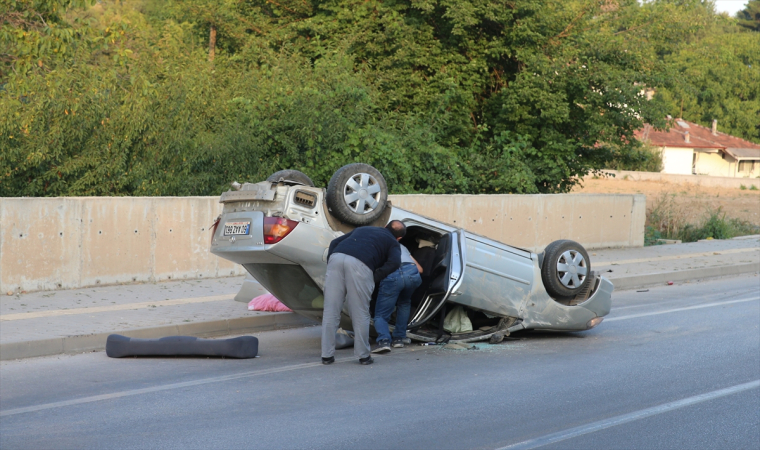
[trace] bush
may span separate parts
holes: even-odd
[[[653,172],[659,172],[663,169],[662,150],[643,143],[639,148],[634,149],[626,148],[616,145],[612,145],[608,144],[606,147],[608,151],[607,161],[605,165],[605,169]]]
[[[760,233],[760,226],[755,225],[748,221],[735,218],[727,218],[722,209],[708,211],[704,219],[698,224],[685,223],[686,214],[684,209],[678,207],[673,200],[673,195],[662,195],[659,200],[647,213],[645,237],[645,246],[658,244],[657,239],[676,239],[685,242],[694,242],[704,239],[730,239],[734,237]]]
[[[659,239],[663,239],[661,233],[651,225],[647,225],[645,229],[645,235],[644,246],[662,245]]]

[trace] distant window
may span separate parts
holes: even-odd
[[[738,170],[741,172],[750,173],[754,171],[754,167],[755,163],[754,161],[740,161],[739,164]]]

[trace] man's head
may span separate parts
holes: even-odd
[[[389,230],[397,240],[401,239],[405,236],[406,232],[406,227],[401,221],[397,220],[393,220],[387,224],[385,228]]]

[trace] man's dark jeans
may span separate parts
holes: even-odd
[[[402,339],[406,337],[406,330],[410,313],[411,297],[416,288],[421,285],[421,278],[415,264],[403,264],[400,268],[389,275],[380,283],[375,310],[374,326],[378,334],[377,341],[391,340],[388,322],[395,306],[396,310],[396,324],[393,334],[393,339]]]

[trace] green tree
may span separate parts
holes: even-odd
[[[103,0],[89,6],[73,1],[2,1],[0,105],[0,195],[202,195],[219,193],[230,181],[259,180],[282,168],[300,169],[324,185],[338,166],[360,160],[382,169],[394,193],[564,192],[571,188],[580,175],[610,165],[656,166],[632,135],[645,121],[663,127],[665,114],[682,106],[686,118],[704,123],[718,117],[721,129],[752,139],[757,131],[757,33],[740,32],[735,20],[716,14],[708,1],[663,0],[641,3],[635,0],[515,0],[504,4],[481,0],[257,0],[210,2],[206,0]],[[658,89],[654,101],[647,101],[642,92],[648,86]]]
[[[760,33],[737,32],[735,25],[730,27],[731,32],[715,32],[698,41],[684,47],[676,53],[667,56],[664,60],[674,74],[672,83],[667,83],[657,90],[656,100],[663,102],[672,116],[684,118],[710,127],[713,119],[717,119],[720,131],[760,143]]]
[[[747,3],[745,8],[737,13],[736,16],[739,25],[753,31],[760,31],[760,0],[752,0]]]

